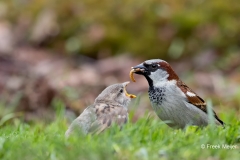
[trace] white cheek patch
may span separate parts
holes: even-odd
[[[189,97],[193,97],[197,95],[191,92],[187,91],[186,93]]]
[[[159,69],[154,72],[151,72],[151,74],[149,76],[152,80],[155,86],[157,83],[166,82],[169,75],[166,71]]]

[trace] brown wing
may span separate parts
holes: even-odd
[[[92,124],[96,119],[97,118],[95,112],[95,107],[94,105],[90,105],[72,122],[65,134],[67,138],[68,137],[71,136],[69,135],[76,131],[83,133],[83,134],[87,134]]]
[[[108,104],[96,104],[95,106],[97,118],[95,122],[92,125],[90,132],[94,132],[99,133],[101,132],[112,125],[114,123],[115,123],[121,126],[121,125],[125,124],[128,120],[128,114],[127,109],[121,106],[119,106]]]
[[[200,109],[204,112],[207,113],[207,111],[206,102],[200,97],[191,89],[184,83],[182,81],[178,80],[177,82],[177,86],[184,92],[188,100],[188,102],[192,104]],[[213,110],[212,109],[215,118],[223,125],[224,124],[223,121],[221,121]]]

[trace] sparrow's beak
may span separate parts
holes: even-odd
[[[136,95],[130,94],[126,91],[126,86],[131,82],[124,82],[123,84],[124,88],[124,92],[127,97],[132,98],[136,98]]]
[[[131,69],[129,76],[130,74],[130,78],[133,82],[137,82],[136,81],[133,74],[135,73],[138,74],[143,75],[146,71],[147,70],[145,66],[142,64],[140,64],[134,67],[132,67],[132,71]]]

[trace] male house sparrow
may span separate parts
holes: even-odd
[[[127,108],[131,100],[131,98],[135,98],[137,96],[127,93],[126,88],[126,86],[131,82],[123,82],[125,83],[115,84],[109,86],[102,91],[95,100],[94,104],[91,105],[86,108],[72,123],[66,132],[65,135],[67,137],[76,129],[80,130],[84,134],[86,134],[90,132],[99,133],[111,126],[111,124],[115,123],[121,126],[127,122],[128,120],[128,113]]]
[[[149,97],[152,106],[154,110],[160,119],[164,121],[170,121],[170,123],[166,123],[171,127],[178,128],[184,128],[188,125],[205,126],[209,124],[206,105],[205,101],[200,97],[191,89],[187,85],[181,81],[177,75],[166,61],[159,59],[151,59],[153,60],[148,60],[132,68],[130,75],[131,80],[135,82],[133,75],[135,73],[143,76],[147,79],[149,86]],[[218,117],[214,111],[213,112],[215,119],[215,123],[218,125],[223,125],[224,123]]]

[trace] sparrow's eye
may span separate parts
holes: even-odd
[[[157,64],[153,64],[150,66],[154,69],[158,68],[157,67]]]
[[[123,93],[123,89],[122,90],[121,88],[120,93]]]

